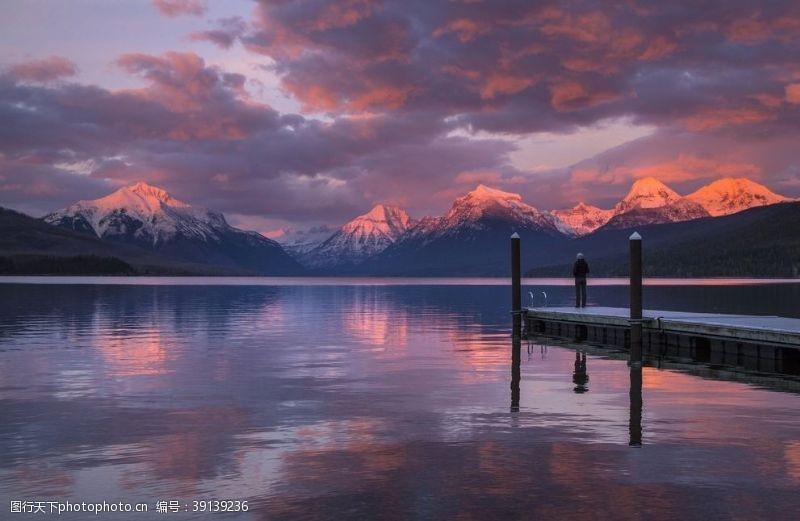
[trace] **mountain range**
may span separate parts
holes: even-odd
[[[581,203],[570,209],[544,211],[527,204],[516,194],[481,185],[454,201],[445,215],[414,220],[401,208],[380,204],[335,230],[322,226],[313,233],[300,234],[283,245],[260,234],[232,227],[221,213],[182,202],[162,189],[140,182],[122,188],[101,199],[81,201],[37,220],[8,211],[0,214],[0,230],[15,232],[0,246],[0,257],[11,255],[96,255],[122,260],[139,273],[179,273],[281,275],[368,275],[439,276],[504,275],[507,270],[507,238],[514,231],[522,235],[524,262],[532,270],[562,270],[562,262],[580,248],[595,259],[608,259],[613,265],[626,229],[648,230],[648,245],[675,246],[689,235],[700,244],[715,240],[702,235],[726,223],[725,231],[735,230],[739,221],[753,233],[753,245],[739,244],[745,250],[775,242],[774,228],[744,214],[759,213],[760,207],[799,207],[798,203],[748,179],[720,179],[684,197],[653,177],[636,180],[626,195],[613,208],[603,209]],[[712,276],[716,271],[695,265],[693,273]],[[751,261],[752,275],[771,275]],[[799,227],[787,220],[790,236]],[[753,231],[760,227],[769,232],[760,236]],[[680,271],[680,266],[667,266],[665,270]],[[785,275],[787,267],[774,268]],[[779,216],[793,215],[789,209]]]
[[[529,250],[527,262],[532,265],[545,265],[556,246],[607,230],[622,230],[643,226],[691,221],[734,214],[751,208],[785,202],[791,199],[771,192],[767,187],[743,178],[718,180],[687,196],[682,196],[655,178],[647,177],[635,181],[626,195],[613,208],[601,209],[581,202],[571,209],[544,211],[524,203],[520,195],[480,185],[474,190],[455,200],[446,214],[439,217],[426,217],[414,222],[399,208],[377,205],[370,212],[347,223],[319,245],[294,254],[300,263],[320,273],[333,274],[408,275],[473,275],[500,273],[505,261],[497,252],[505,253],[503,244],[510,233],[516,231],[524,237]]]

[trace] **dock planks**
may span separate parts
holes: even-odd
[[[655,310],[643,310],[643,330],[698,337],[800,348],[800,319],[772,316],[732,315],[708,313],[691,313],[679,311]],[[576,324],[625,328],[630,326],[628,308],[594,307],[583,308],[559,307],[546,307],[544,308],[526,308],[525,312],[527,319],[572,323]]]

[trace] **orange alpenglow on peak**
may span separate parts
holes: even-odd
[[[745,178],[725,178],[716,181],[699,189],[685,198],[702,205],[712,216],[719,216],[733,214],[753,207],[769,205],[789,201],[790,198],[774,193],[765,186]]]
[[[352,232],[358,230],[362,233],[368,234],[377,231],[392,236],[405,230],[409,226],[410,219],[407,213],[399,207],[381,204],[376,204],[368,213],[358,216],[341,227],[343,231]]]
[[[144,197],[154,197],[163,202],[171,202],[173,201],[178,202],[177,200],[173,199],[171,195],[164,189],[151,185],[143,181],[140,181],[120,189],[122,190],[126,190]]]
[[[616,213],[622,213],[635,208],[658,208],[675,202],[682,198],[681,196],[662,182],[654,177],[645,177],[634,182],[627,195],[616,205],[615,209]]]
[[[480,199],[489,199],[493,200],[500,199],[509,199],[520,200],[522,199],[520,194],[503,191],[498,189],[489,187],[480,183],[475,189],[466,195],[470,197]]]

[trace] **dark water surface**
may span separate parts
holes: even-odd
[[[800,499],[800,399],[795,382],[737,376],[736,382],[713,370],[681,371],[644,367],[641,396],[631,389],[631,372],[624,361],[592,348],[587,356],[588,392],[577,392],[573,377],[574,347],[522,343],[520,411],[511,411],[511,349],[508,287],[475,285],[171,285],[165,278],[150,285],[0,284],[0,519],[45,519],[45,514],[10,514],[11,500],[148,502],[150,514],[60,515],[64,519],[796,519]],[[646,288],[646,306],[652,308],[800,316],[800,284],[719,284],[711,286],[654,286]],[[247,513],[191,513],[193,500],[248,500]],[[624,307],[628,300],[625,286],[590,287],[589,303]],[[550,305],[568,304],[572,288],[531,281],[528,289],[547,292]],[[155,514],[156,501],[179,500],[180,513]]]

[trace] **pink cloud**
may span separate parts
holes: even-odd
[[[748,125],[765,122],[775,118],[775,114],[766,107],[738,107],[734,108],[714,108],[704,109],[683,118],[683,123],[689,130],[696,131],[708,131],[728,127]]]
[[[470,42],[482,35],[487,34],[491,31],[491,26],[485,23],[465,18],[458,18],[443,25],[434,30],[433,37],[439,37],[451,33],[455,34],[457,39],[462,43]]]
[[[581,84],[575,81],[562,81],[551,84],[551,103],[554,108],[559,111],[567,111],[579,109],[613,101],[619,96],[609,92],[591,92]]]
[[[794,104],[800,104],[800,83],[796,83],[794,84],[790,84],[785,87],[785,97],[787,102]]]
[[[510,73],[496,72],[486,78],[480,90],[481,96],[486,99],[491,99],[498,95],[514,94],[535,84],[537,79],[518,74]]]
[[[584,43],[593,44],[609,41],[614,35],[609,18],[601,12],[593,12],[577,16],[573,16],[561,11],[555,10],[548,15],[549,21],[540,27],[541,33],[548,36],[563,36]]]
[[[358,112],[368,110],[373,108],[382,109],[396,109],[404,105],[407,99],[413,91],[413,87],[407,86],[401,86],[384,85],[374,87],[361,93],[349,102],[349,106],[353,111]]]
[[[778,39],[788,41],[794,40],[800,33],[800,9],[796,8],[775,16],[768,17],[759,11],[752,12],[748,16],[737,18],[729,23],[726,32],[728,37],[731,41],[754,45],[772,39]]]
[[[318,31],[323,31],[334,28],[345,28],[356,24],[361,20],[370,16],[378,3],[374,0],[339,0],[326,6],[311,20],[306,24],[312,29]]]
[[[185,15],[201,16],[205,12],[206,8],[205,2],[201,0],[152,0],[154,7],[165,16],[174,17]]]
[[[9,71],[16,79],[24,81],[46,82],[76,75],[78,72],[78,68],[76,64],[67,58],[59,56],[52,56],[24,63],[15,64],[9,67]]]

